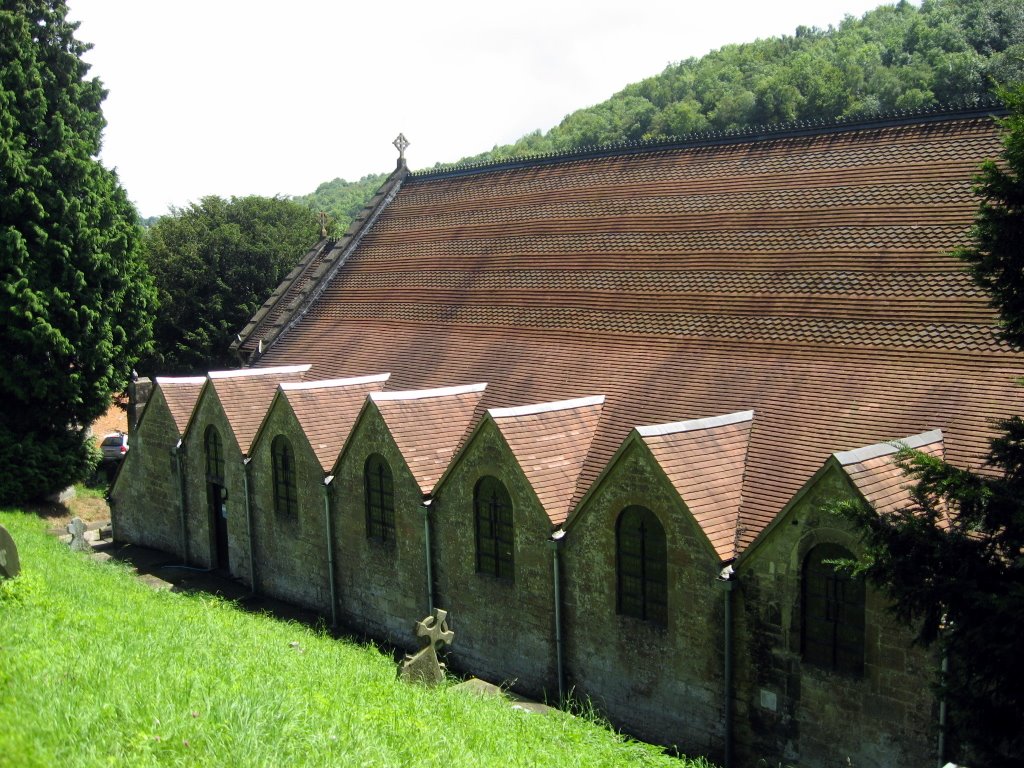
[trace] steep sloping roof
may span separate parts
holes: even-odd
[[[599,422],[604,401],[604,396],[591,397],[520,407],[488,410],[488,415],[494,422],[541,503],[553,525],[561,525],[568,515],[582,469]]]
[[[733,557],[748,447],[754,411],[745,411],[721,416],[637,428],[638,433],[653,455],[722,560]]]
[[[391,370],[393,388],[441,387],[462,381],[489,381],[482,406],[498,408],[605,393],[607,400],[575,493],[579,499],[636,424],[657,424],[752,409],[758,413],[750,433],[736,539],[742,550],[834,452],[940,426],[951,462],[979,465],[994,432],[990,419],[1016,412],[1024,400],[1011,381],[1024,373],[1024,359],[999,341],[987,299],[948,253],[963,242],[977,206],[971,181],[979,162],[1002,151],[998,131],[991,118],[971,114],[916,119],[587,155],[410,176],[306,311],[257,361],[258,366],[308,360],[329,377],[353,370]]]
[[[263,368],[209,372],[209,383],[219,400],[242,453],[248,456],[253,441],[281,382],[299,382],[311,366],[307,364]]]
[[[906,508],[910,505],[911,499],[908,489],[911,482],[894,460],[896,453],[904,446],[941,458],[944,454],[943,436],[941,430],[932,430],[897,441],[888,443],[880,443],[851,451],[834,453],[834,457],[842,467],[864,498],[876,512],[883,514]]]
[[[162,392],[179,434],[183,434],[185,430],[203,387],[207,380],[205,376],[195,377],[155,377],[156,385]]]
[[[369,394],[381,390],[388,378],[389,373],[362,377],[298,383],[280,383],[281,394],[288,402],[324,471],[328,472],[333,466]]]
[[[369,395],[370,400],[379,411],[410,470],[424,494],[429,493],[448,465],[459,445],[471,426],[487,385],[480,384],[411,391],[374,392]]]

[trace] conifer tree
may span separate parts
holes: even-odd
[[[1024,476],[1024,419],[1017,415],[1002,421],[985,467],[977,472],[952,466],[938,459],[910,451],[900,452],[899,461],[912,480],[912,506],[896,514],[881,516],[862,505],[846,505],[842,511],[866,527],[866,553],[857,566],[892,599],[898,616],[917,625],[921,643],[938,645],[939,654],[948,661],[948,673],[939,677],[939,692],[950,708],[950,742],[959,744],[962,759],[972,766],[1024,765]],[[1001,162],[986,161],[974,187],[981,200],[969,246],[960,252],[977,283],[987,290],[1000,316],[1001,336],[1018,350],[1024,349],[1024,85],[1002,94],[1012,113],[1005,121],[1005,151]]]
[[[74,38],[77,25],[66,21],[67,5],[56,0],[2,0],[0,7],[0,348],[3,352],[0,385],[0,502],[36,498],[80,477],[88,470],[94,452],[84,429],[107,408],[112,393],[123,388],[136,357],[146,347],[151,333],[147,313],[155,295],[138,251],[139,234],[137,214],[115,175],[97,161],[104,122],[100,106],[105,94],[98,80],[85,78],[89,67],[80,57],[89,47]]]

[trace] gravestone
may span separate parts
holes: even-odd
[[[428,644],[413,656],[407,655],[400,668],[400,676],[403,680],[420,682],[429,685],[435,685],[444,679],[445,665],[438,660],[437,651],[452,642],[454,634],[447,626],[447,611],[435,608],[433,614],[416,623],[414,629],[417,637],[425,639]]]
[[[4,526],[0,525],[0,579],[16,577],[20,571],[20,562],[16,546],[11,536]]]
[[[71,551],[92,551],[92,547],[85,539],[86,524],[78,517],[74,517],[66,527],[71,535],[70,545]]]

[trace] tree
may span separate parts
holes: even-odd
[[[210,195],[157,221],[144,237],[145,256],[156,283],[161,311],[154,324],[155,351],[139,364],[141,373],[197,373],[238,365],[228,349],[233,339],[300,258],[319,237],[320,226],[313,212],[303,205],[281,198],[250,197],[225,199]]]
[[[864,526],[866,550],[856,567],[892,599],[898,617],[918,623],[918,639],[926,645],[936,644],[948,662],[948,672],[939,679],[939,691],[951,707],[951,734],[963,747],[971,765],[1024,765],[1024,655],[1020,652],[1024,630],[1024,420],[1018,415],[1001,422],[984,474],[952,466],[936,458],[909,451],[898,453],[898,461],[913,481],[911,506],[893,515],[879,515],[862,505],[843,505],[842,512]],[[1001,319],[1001,336],[1019,351],[1024,346],[1024,200],[1024,85],[1002,95],[1013,112],[1006,122],[1004,162],[986,161],[976,182],[981,201],[969,245],[960,252],[976,281],[989,292]]]
[[[4,359],[0,371],[0,479],[0,501],[19,501],[44,495],[86,474],[95,456],[85,428],[109,406],[111,393],[123,389],[134,361],[150,340],[149,312],[153,307],[154,291],[138,252],[137,214],[114,173],[104,168],[97,159],[104,125],[101,104],[105,94],[98,79],[85,79],[89,67],[80,58],[89,47],[74,38],[76,26],[66,20],[67,7],[56,0],[5,0],[0,7],[0,331]]]

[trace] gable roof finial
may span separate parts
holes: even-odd
[[[405,164],[405,159],[404,154],[405,150],[410,144],[410,143],[403,133],[400,133],[392,143],[399,151],[398,167],[403,167]]]

